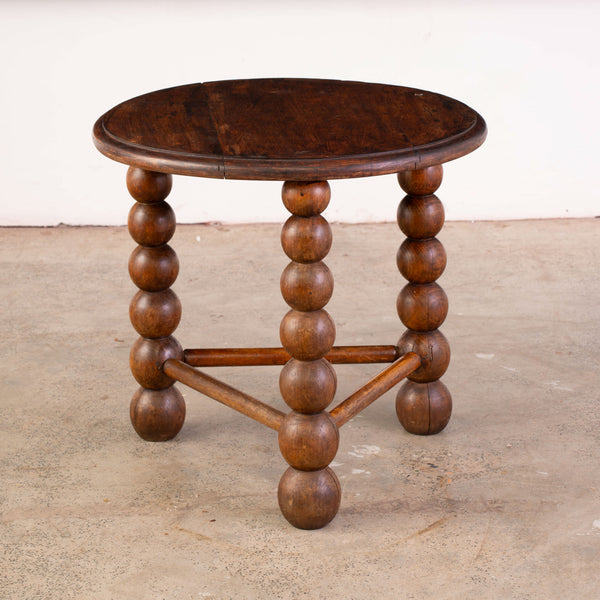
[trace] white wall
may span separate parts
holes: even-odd
[[[473,154],[447,165],[445,181],[440,193],[450,219],[508,219],[594,216],[600,214],[599,123],[600,2],[584,1],[388,1],[199,1],[0,1],[0,225],[123,224],[132,201],[124,188],[125,167],[100,155],[91,143],[91,129],[96,117],[120,101],[151,90],[191,82],[233,78],[281,76],[338,78],[390,83],[430,89],[463,100],[485,116],[489,129],[488,142]],[[220,221],[230,222],[277,221],[286,216],[279,200],[280,183],[220,181],[177,177],[170,200],[181,222]],[[334,197],[326,215],[331,220],[355,221],[392,220],[402,194],[393,176],[331,183]]]

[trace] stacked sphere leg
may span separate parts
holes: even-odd
[[[285,182],[282,193],[283,202],[292,215],[283,226],[281,238],[283,249],[291,260],[281,276],[281,290],[283,297],[291,309],[281,321],[280,334],[282,345],[292,357],[282,370],[280,378],[280,390],[285,401],[292,410],[285,418],[279,432],[279,445],[283,456],[290,466],[281,479],[278,491],[279,505],[284,516],[294,526],[304,529],[316,529],[324,526],[332,520],[338,511],[341,495],[339,480],[328,466],[336,454],[339,442],[338,428],[326,409],[333,399],[336,389],[336,377],[334,369],[324,357],[334,344],[335,328],[332,318],[324,309],[333,292],[333,278],[329,269],[322,261],[330,249],[332,237],[329,224],[320,214],[326,207],[331,196],[328,182]]]
[[[402,323],[408,328],[397,343],[402,354],[411,351],[418,353],[422,360],[421,366],[410,375],[397,393],[396,409],[399,420],[408,432],[424,435],[438,433],[446,426],[450,418],[452,407],[451,395],[440,379],[447,369],[450,358],[450,348],[447,340],[439,329],[448,314],[448,298],[436,281],[442,274],[446,265],[446,254],[442,244],[435,237],[444,224],[444,210],[441,202],[434,193],[441,184],[443,173],[442,165],[399,173],[398,178],[401,187],[407,194],[400,204],[397,214],[399,227],[407,237],[397,252],[397,264],[401,273],[409,282],[401,291],[397,300],[397,310]]]
[[[129,272],[132,280],[139,289],[130,304],[130,318],[133,326],[139,335],[131,350],[130,363],[131,370],[140,387],[133,396],[130,407],[130,416],[134,429],[144,439],[150,441],[164,441],[175,437],[181,428],[185,418],[185,403],[173,380],[163,372],[162,366],[167,359],[182,359],[183,351],[178,341],[171,335],[178,326],[181,315],[181,303],[171,288],[178,274],[179,264],[176,254],[167,243],[174,234],[176,222],[174,212],[165,200],[171,190],[172,178],[170,174],[156,173],[132,167],[127,172],[127,188],[136,202],[129,213],[128,228],[133,239],[139,244],[129,259]]]

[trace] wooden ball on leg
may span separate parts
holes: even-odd
[[[131,236],[139,245],[132,252],[129,262],[129,271],[131,279],[140,290],[130,302],[130,320],[141,337],[133,344],[130,354],[130,368],[137,382],[142,386],[133,396],[130,406],[130,416],[133,427],[140,437],[148,441],[163,441],[174,438],[182,427],[185,417],[185,403],[181,394],[173,385],[173,379],[164,374],[163,365],[168,358],[183,359],[183,351],[178,341],[171,335],[178,326],[181,316],[181,303],[170,287],[177,278],[179,267],[177,255],[167,243],[175,232],[176,222],[174,212],[165,200],[171,190],[172,182],[171,175],[130,167],[127,174],[127,188],[137,202],[130,211],[128,219],[128,229]]]
[[[302,471],[289,467],[280,480],[278,491],[278,500],[281,511],[286,520],[295,527],[308,530],[318,529],[327,525],[336,515],[339,509],[341,498],[341,489],[339,481],[334,472],[329,467],[316,471]]]
[[[316,529],[324,526],[333,519],[338,510],[341,496],[339,482],[331,469],[327,466],[334,458],[338,448],[339,436],[337,425],[325,410],[335,394],[336,379],[334,370],[325,358],[335,341],[335,324],[324,308],[333,293],[333,276],[323,261],[331,246],[332,238],[330,224],[319,214],[329,203],[330,193],[328,182],[285,182],[282,193],[285,206],[293,214],[282,227],[281,240],[283,250],[291,260],[281,276],[281,291],[284,299],[292,309],[283,317],[280,328],[280,340],[292,359],[283,368],[280,378],[280,388],[283,398],[293,410],[284,418],[279,431],[279,444],[282,455],[290,466],[281,478],[278,490],[279,505],[284,516],[293,526],[303,529]]]
[[[396,412],[399,420],[403,427],[410,433],[421,435],[429,435],[438,433],[444,429],[450,420],[452,409],[452,399],[449,390],[440,379],[429,383],[418,383],[411,381],[406,381],[398,391],[396,399]]]
[[[142,439],[153,442],[170,440],[178,434],[182,427],[185,419],[186,409],[184,398],[177,388],[173,385],[165,389],[159,390],[151,390],[140,387],[133,397],[130,404],[130,419],[135,430]]]
[[[444,221],[444,209],[439,199],[434,194],[443,179],[443,167],[439,165],[399,173],[398,180],[402,188],[408,194],[399,205],[397,216],[398,225],[407,237],[397,252],[397,265],[400,272],[409,282],[401,291],[397,300],[397,313],[407,329],[397,343],[399,353],[415,352],[421,357],[421,365],[409,375],[397,394],[396,407],[397,416],[406,430],[412,433],[423,435],[435,434],[442,430],[451,418],[452,402],[449,391],[439,379],[446,372],[450,359],[450,348],[447,340],[439,329],[448,314],[448,299],[442,288],[435,282],[443,273],[446,265],[446,253],[442,244],[434,237],[442,228]]]

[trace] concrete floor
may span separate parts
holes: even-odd
[[[275,489],[285,468],[274,432],[190,390],[184,390],[188,408],[186,424],[176,440],[158,445],[141,441],[130,428],[127,405],[136,386],[128,371],[128,352],[135,335],[128,321],[127,306],[134,291],[125,267],[133,244],[124,228],[0,229],[0,385],[0,599],[222,600],[227,599],[556,599],[600,597],[600,220],[475,223],[448,223],[441,236],[450,260],[441,282],[450,297],[451,311],[443,328],[452,346],[453,360],[444,380],[454,395],[454,415],[447,429],[435,437],[413,437],[402,430],[395,417],[392,391],[343,428],[335,467],[344,491],[338,517],[324,530],[308,532],[293,529],[279,514]],[[185,308],[177,336],[185,347],[278,345],[278,324],[286,309],[278,290],[279,275],[286,263],[279,246],[279,226],[180,226],[172,243],[182,262],[175,288]],[[393,258],[402,236],[395,225],[334,225],[334,246],[327,260],[336,278],[336,290],[328,309],[337,322],[337,344],[394,343],[402,328],[395,312],[395,297],[403,284]],[[218,376],[249,393],[283,408],[277,391],[277,368],[220,369]],[[381,366],[338,366],[338,399],[349,395]]]

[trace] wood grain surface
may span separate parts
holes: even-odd
[[[481,116],[463,103],[439,94],[407,87],[346,81],[306,79],[254,79],[192,84],[153,92],[123,102],[99,118],[94,127],[94,141],[100,151],[114,160],[156,172],[217,178],[271,180],[317,180],[368,176],[418,169],[455,159],[476,149],[486,138],[486,125]]]

